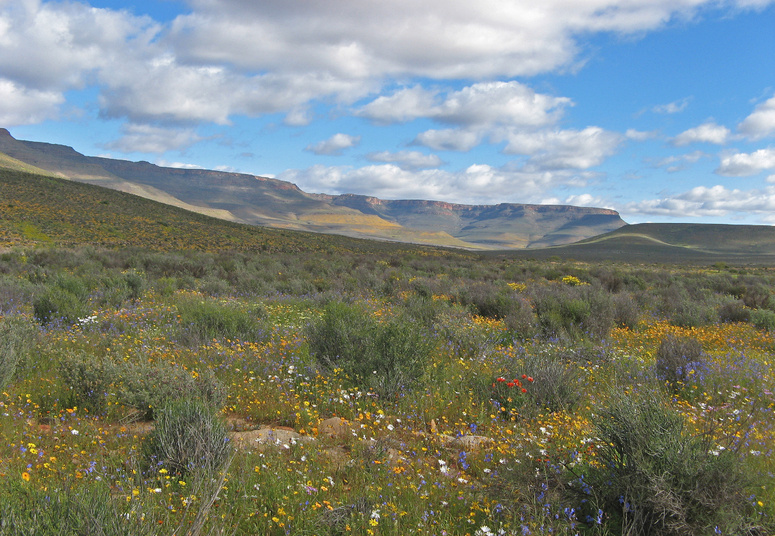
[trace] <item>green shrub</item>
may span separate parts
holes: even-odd
[[[737,300],[735,301],[730,301],[725,303],[719,308],[718,313],[719,320],[722,322],[749,322],[751,318],[751,310],[747,308],[742,301]]]
[[[589,473],[571,487],[581,493],[593,508],[590,513],[594,516],[599,508],[607,515],[610,532],[626,535],[679,535],[712,534],[716,528],[724,534],[742,534],[748,504],[746,491],[747,481],[741,459],[733,450],[719,448],[709,435],[690,433],[681,414],[671,409],[663,398],[656,393],[636,394],[616,393],[596,421],[596,434],[599,439],[595,466],[588,467]]]
[[[775,312],[765,309],[759,309],[751,311],[751,321],[757,329],[769,331],[775,331]]]
[[[404,388],[409,387],[419,378],[430,356],[432,345],[429,338],[418,323],[405,316],[392,317],[380,323],[369,312],[340,302],[332,302],[327,305],[320,321],[311,325],[307,331],[310,352],[325,369],[340,369],[355,382],[358,387],[373,390],[379,397],[394,398]]]
[[[156,410],[171,401],[185,398],[201,400],[208,405],[220,409],[226,401],[226,392],[222,385],[208,368],[194,377],[191,372],[173,364],[165,363],[152,364],[143,362],[120,362],[111,366],[111,374],[115,381],[116,395],[119,402],[136,410],[142,419],[150,420],[155,418]]]
[[[180,327],[178,335],[180,342],[194,346],[212,341],[214,339],[224,339],[254,341],[261,339],[266,328],[265,321],[266,313],[262,306],[257,306],[247,309],[242,308],[237,305],[226,302],[223,303],[210,298],[194,298],[189,297],[178,300],[177,307],[179,315]]]
[[[75,324],[79,319],[87,316],[89,312],[84,301],[75,294],[65,289],[58,286],[46,288],[42,293],[34,298],[33,303],[33,309],[35,318],[42,324],[47,324],[53,321],[60,320],[67,324]]]
[[[533,379],[527,388],[527,395],[533,406],[540,410],[557,411],[570,411],[575,408],[582,395],[579,383],[579,374],[575,364],[567,361],[550,349],[549,351],[528,354],[525,358],[522,373]]]
[[[166,404],[157,411],[154,430],[146,441],[143,449],[149,463],[162,466],[171,472],[180,475],[199,470],[214,472],[221,468],[228,459],[232,449],[227,434],[227,426],[215,408],[200,400],[183,398]]]
[[[0,318],[0,390],[4,389],[17,376],[18,372],[23,366],[30,351],[38,338],[38,332],[28,319],[20,315],[11,315]]]
[[[675,387],[681,384],[685,384],[690,377],[702,364],[703,351],[701,343],[695,338],[668,335],[661,342],[656,354],[656,374],[659,379],[668,383]]]
[[[62,401],[63,407],[70,408],[76,406],[85,409],[92,414],[98,414],[104,411],[107,406],[109,388],[113,379],[114,367],[108,362],[93,355],[81,352],[83,353],[69,354],[62,358],[58,367],[60,376],[67,391]]]

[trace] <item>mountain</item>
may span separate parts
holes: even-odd
[[[238,223],[413,243],[488,250],[538,248],[571,243],[612,231],[626,224],[615,210],[574,206],[509,204],[487,205],[466,205],[424,200],[387,200],[351,194],[337,195],[306,193],[293,184],[285,181],[245,174],[196,169],[166,168],[149,163],[85,156],[66,146],[39,142],[16,140],[7,129],[0,129],[0,167],[40,173],[111,188],[207,215]]]

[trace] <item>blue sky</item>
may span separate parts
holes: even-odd
[[[0,124],[18,139],[67,144],[86,155],[150,161],[159,165],[227,170],[289,180],[307,192],[367,194],[387,199],[434,199],[466,204],[527,203],[567,204],[613,208],[628,222],[669,222],[775,224],[775,0],[395,0],[195,0],[55,2],[36,0],[0,0]]]

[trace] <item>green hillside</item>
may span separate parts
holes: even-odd
[[[259,227],[225,221],[121,192],[86,184],[24,172],[0,169],[0,248],[41,244],[68,246],[88,244],[113,248],[133,247],[163,250],[290,252],[347,250],[354,251],[368,250],[394,252],[408,250],[429,251],[433,248],[386,242],[362,240],[341,236]]]

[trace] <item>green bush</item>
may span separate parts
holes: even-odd
[[[205,369],[194,377],[191,372],[173,364],[165,363],[152,364],[143,362],[120,362],[111,366],[111,375],[114,379],[118,402],[137,410],[141,419],[150,420],[155,418],[157,410],[168,402],[184,398],[201,400],[208,405],[220,409],[226,401],[226,390],[209,369]]]
[[[664,399],[654,392],[639,395],[616,393],[596,421],[596,434],[599,439],[595,466],[588,467],[588,473],[570,488],[579,491],[593,508],[593,516],[601,509],[607,518],[610,532],[626,535],[680,535],[713,534],[715,529],[724,534],[743,534],[748,505],[746,489],[748,483],[741,459],[732,449],[719,448],[708,434],[694,434],[689,431],[682,415],[669,407]]]
[[[109,389],[113,379],[114,367],[108,362],[93,355],[84,352],[73,354],[68,354],[61,359],[58,369],[62,380],[67,390],[62,401],[63,407],[70,408],[76,406],[85,409],[91,414],[98,414],[106,410]]]
[[[200,400],[183,398],[166,404],[157,411],[154,430],[147,439],[143,449],[149,463],[163,466],[172,473],[180,475],[200,470],[214,472],[221,468],[228,459],[232,449],[227,434],[227,426],[215,408]]]
[[[341,369],[359,387],[373,390],[379,397],[394,398],[403,389],[411,386],[420,376],[430,356],[432,345],[427,335],[419,324],[406,316],[392,317],[380,323],[367,311],[339,302],[332,302],[327,305],[320,321],[311,325],[307,331],[310,352],[325,369]]]
[[[177,304],[180,326],[178,336],[180,342],[193,346],[209,342],[215,339],[224,339],[254,341],[261,339],[266,328],[265,322],[266,312],[260,305],[247,309],[242,308],[237,305],[226,302],[220,302],[210,298],[188,297],[179,300]]]
[[[67,324],[74,324],[80,319],[86,317],[89,312],[85,302],[75,294],[58,286],[46,288],[41,294],[35,297],[33,301],[33,309],[35,318],[42,324],[47,324],[54,321],[59,320]]]
[[[769,331],[775,331],[775,312],[765,309],[759,309],[751,311],[751,321],[757,329]]]
[[[703,358],[702,344],[697,340],[691,337],[668,335],[661,342],[656,354],[656,374],[659,379],[670,384],[675,387],[686,382],[702,364]]]
[[[529,354],[525,357],[523,373],[533,380],[527,388],[527,395],[532,404],[539,410],[558,411],[570,411],[575,408],[582,395],[578,370],[575,364],[567,361],[550,349],[549,351]]]
[[[38,332],[28,319],[20,315],[11,315],[0,318],[0,390],[4,389],[7,385],[11,383],[25,363],[28,355],[38,338]]]

